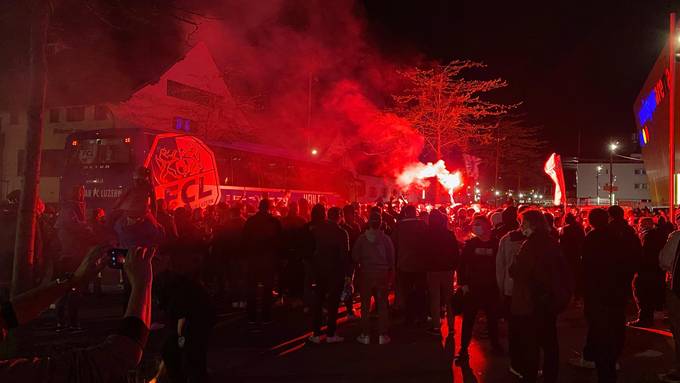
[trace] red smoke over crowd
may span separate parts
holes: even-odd
[[[417,161],[423,145],[422,137],[405,121],[388,111],[392,94],[399,90],[396,69],[400,63],[384,58],[369,41],[359,6],[350,0],[322,1],[263,0],[259,1],[228,1],[204,11],[218,20],[204,20],[196,32],[191,34],[191,42],[205,41],[215,56],[218,65],[226,68],[225,77],[233,93],[246,100],[254,100],[254,107],[248,114],[254,126],[259,129],[257,135],[262,142],[273,142],[301,152],[308,152],[310,148],[318,148],[321,159],[342,163],[359,172],[394,177],[408,164]]]

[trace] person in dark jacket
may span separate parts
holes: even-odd
[[[250,324],[257,324],[257,292],[258,284],[262,284],[263,289],[262,296],[262,322],[266,324],[271,323],[272,293],[281,248],[282,228],[280,222],[270,214],[271,203],[268,199],[264,199],[259,202],[258,212],[247,220],[243,229],[243,247],[246,253],[247,265],[247,308],[248,320]]]
[[[642,258],[639,270],[633,282],[634,290],[634,294],[638,309],[638,319],[627,324],[636,327],[652,327],[654,319],[654,312],[663,306],[665,274],[659,266],[659,255],[666,242],[667,236],[665,230],[654,227],[654,223],[652,217],[646,217],[641,219],[640,224],[640,238],[642,242]]]
[[[623,348],[625,337],[625,309],[631,293],[631,282],[640,261],[641,247],[640,242],[634,230],[624,219],[623,209],[618,206],[611,206],[607,213],[602,209],[593,209],[589,214],[589,221],[593,229],[586,237],[583,250],[584,300],[584,311],[589,327],[581,363],[581,367],[596,367],[599,382],[615,382],[617,377],[616,368],[617,360]]]
[[[587,293],[589,302],[585,310],[589,325],[593,327],[592,334],[593,355],[598,375],[598,382],[616,382],[616,362],[623,349],[625,338],[625,309],[631,294],[631,284],[634,276],[640,265],[642,250],[640,241],[634,229],[625,221],[623,208],[617,206],[612,206],[608,208],[609,222],[606,228],[607,240],[609,244],[608,249],[603,252],[589,250],[588,255],[584,254],[584,270],[590,281]]]
[[[562,227],[559,237],[560,247],[570,269],[570,272],[573,278],[573,283],[575,287],[575,293],[576,297],[582,297],[581,264],[581,255],[583,243],[585,239],[585,233],[582,225],[578,222],[573,214],[569,213],[565,217],[565,226]]]
[[[166,312],[170,321],[169,326],[173,331],[169,333],[162,348],[163,368],[171,383],[196,382],[207,382],[207,350],[211,333],[216,320],[216,310],[211,298],[202,284],[183,275],[170,272],[163,272],[156,276],[153,288],[153,294],[158,303],[160,308]]]
[[[352,249],[352,260],[358,266],[359,284],[361,291],[361,322],[362,334],[356,339],[361,344],[370,344],[370,315],[371,297],[374,297],[378,315],[378,326],[379,336],[378,343],[382,345],[389,343],[390,339],[387,334],[389,317],[388,316],[388,288],[390,276],[394,268],[394,249],[391,239],[380,229],[382,218],[380,213],[374,212],[369,216],[369,227],[357,240]]]
[[[448,217],[437,210],[433,210],[430,216],[428,230],[426,238],[427,248],[423,255],[427,266],[427,280],[430,302],[430,313],[432,317],[432,325],[428,332],[433,335],[441,336],[441,320],[442,294],[445,299],[446,315],[448,326],[449,336],[454,335],[454,316],[450,301],[453,294],[453,276],[459,262],[459,252],[457,240],[454,235],[447,227]]]
[[[226,217],[223,216],[215,228],[212,243],[212,251],[213,257],[219,259],[219,264],[226,269],[220,271],[224,271],[230,292],[230,300],[232,304],[232,308],[240,308],[242,309],[246,307],[246,259],[241,243],[243,229],[245,222],[238,207],[232,207],[227,210]]]
[[[556,265],[560,256],[559,245],[543,214],[537,210],[527,210],[521,216],[521,231],[527,237],[510,269],[510,275],[513,280],[513,287],[511,305],[511,321],[518,344],[510,347],[517,351],[517,365],[513,366],[521,377],[522,382],[535,383],[538,375],[541,348],[543,351],[543,360],[544,382],[555,383],[558,377],[559,349],[556,326],[557,314],[551,304],[553,300],[550,296],[557,269]]]
[[[283,234],[284,255],[286,264],[281,276],[283,289],[288,296],[293,299],[293,304],[299,304],[303,297],[304,289],[304,228],[306,221],[299,214],[299,208],[297,202],[293,201],[288,204],[288,214],[281,219]]]
[[[343,220],[340,226],[349,234],[349,239],[350,249],[353,249],[356,242],[362,232],[361,227],[356,220],[356,214],[353,205],[347,205],[343,207]],[[354,320],[356,317],[353,307],[353,294],[348,293],[344,299],[344,304],[347,311],[347,316],[349,320]],[[349,281],[350,285],[346,286],[346,289],[350,292],[354,290],[352,285],[353,281]],[[352,266],[354,263],[350,257],[349,261]],[[349,275],[354,275],[354,270],[352,269]]]
[[[472,223],[472,230],[475,236],[466,242],[463,248],[458,277],[458,282],[465,295],[461,342],[458,359],[466,362],[469,358],[468,348],[471,341],[474,324],[479,310],[483,309],[486,314],[490,340],[495,353],[501,353],[502,349],[498,337],[499,290],[496,281],[496,256],[498,249],[498,240],[493,237],[491,223],[485,216],[474,216]]]
[[[341,343],[344,339],[336,334],[338,308],[343,287],[347,280],[351,266],[348,261],[349,245],[349,237],[346,231],[340,227],[342,212],[340,208],[334,207],[328,210],[328,219],[325,223],[314,228],[313,233],[315,240],[315,246],[312,264],[313,268],[313,279],[315,287],[315,304],[313,308],[313,335],[308,339],[314,343],[321,343],[322,318],[324,302],[327,310],[327,318],[326,343]]]
[[[316,246],[314,234],[315,229],[325,224],[326,220],[326,210],[324,206],[320,204],[315,204],[310,211],[310,221],[305,224],[302,230],[302,240],[303,242],[302,253],[304,265],[304,286],[303,299],[305,308],[303,312],[307,313],[314,305],[315,301],[314,276],[314,253]]]
[[[509,206],[501,212],[501,225],[493,229],[493,235],[499,240],[508,233],[517,229],[519,225],[518,226],[517,216],[518,212],[516,206]]]
[[[398,224],[391,235],[396,254],[398,285],[395,300],[404,304],[406,313],[406,323],[411,324],[425,319],[427,299],[426,294],[426,268],[422,255],[424,251],[423,240],[427,232],[427,224],[416,216],[416,208],[412,205],[407,205],[402,210],[404,217]]]

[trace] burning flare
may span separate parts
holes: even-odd
[[[463,185],[461,171],[450,173],[445,164],[444,160],[440,160],[435,163],[428,162],[427,164],[419,163],[415,163],[407,166],[401,174],[397,176],[396,182],[401,188],[406,189],[413,185],[417,185],[420,187],[428,187],[430,183],[428,179],[436,177],[439,183],[448,191],[452,205],[454,203],[453,192]]]

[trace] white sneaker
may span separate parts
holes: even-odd
[[[313,335],[308,338],[308,341],[312,343],[319,344],[321,343],[321,337],[316,335]]]
[[[379,338],[379,342],[377,342],[381,345],[385,345],[390,343],[391,342],[391,338],[387,335],[380,335]]]
[[[327,343],[340,343],[344,341],[344,338],[337,335],[335,335],[331,337],[327,337],[326,340]]]
[[[369,345],[370,343],[370,338],[368,335],[362,334],[357,338],[357,340],[358,342],[365,345]]]
[[[579,358],[573,358],[569,360],[569,364],[576,367],[588,369],[595,369],[595,362],[586,360],[581,357]]]

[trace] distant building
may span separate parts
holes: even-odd
[[[44,202],[53,203],[59,202],[59,177],[62,171],[66,160],[63,152],[66,136],[74,131],[111,128],[113,123],[110,113],[105,105],[72,105],[68,106],[53,106],[46,109],[42,143],[40,194]],[[0,111],[0,197],[4,198],[11,190],[20,189],[24,171],[26,135],[28,122],[25,111]]]
[[[228,89],[210,53],[204,44],[197,44],[180,60],[155,79],[139,86],[137,90],[131,89],[125,94],[121,93],[94,100],[86,94],[74,103],[74,98],[48,94],[47,106],[45,111],[42,150],[40,196],[44,202],[54,204],[60,202],[59,189],[60,176],[65,164],[64,146],[67,135],[76,131],[122,127],[134,124],[153,129],[193,133],[205,139],[229,140],[249,132],[250,126]],[[21,188],[24,168],[26,135],[28,125],[26,111],[18,109],[6,101],[0,107],[0,200],[13,190]],[[96,102],[95,106],[86,102]]]
[[[616,159],[613,164],[613,174],[614,184],[613,197],[616,204],[635,207],[652,206],[649,188],[649,183],[643,162],[623,159]],[[609,205],[609,198],[610,166],[609,159],[603,160],[582,160],[576,164],[576,194],[579,205]]]

